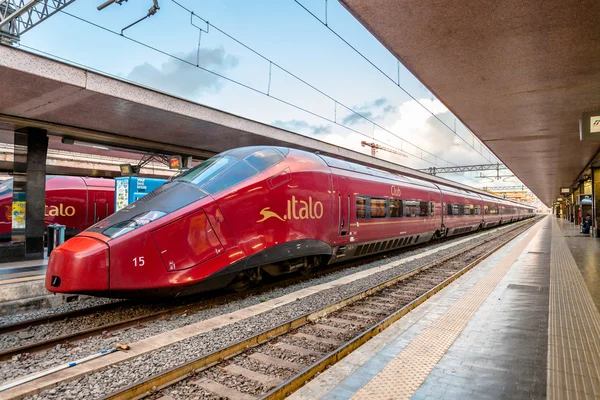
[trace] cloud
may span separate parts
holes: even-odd
[[[298,132],[299,131],[307,130],[311,133],[315,135],[323,134],[327,134],[331,132],[331,126],[327,125],[311,125],[306,121],[293,119],[295,120],[286,120],[288,121],[278,120],[272,122],[272,125],[285,129],[294,131]]]
[[[361,122],[365,122],[367,118],[372,119],[372,113],[368,111],[362,111],[364,112],[356,113],[352,113],[343,118],[342,117],[341,124],[344,125],[354,125]]]
[[[398,119],[387,128],[407,141],[422,148],[438,157],[459,165],[466,165],[486,163],[476,151],[466,144],[427,110],[435,110],[438,118],[445,121],[451,114],[439,100],[419,99],[418,103],[414,100],[404,102],[398,108]],[[414,154],[420,152],[407,146],[407,152]],[[423,108],[422,103],[427,109]]]
[[[353,106],[352,109],[355,112],[347,111],[350,113],[341,119],[341,124],[351,126],[360,123],[368,122],[366,119],[377,121],[383,120],[390,114],[396,111],[396,107],[394,105],[390,104],[388,98],[382,97],[369,102],[367,102],[361,105]]]
[[[175,56],[195,65],[191,65],[171,57],[158,68],[148,62],[135,66],[127,76],[129,80],[179,96],[188,98],[211,92],[212,93],[218,92],[223,87],[223,80],[215,75],[195,67],[198,58],[198,54],[195,50],[185,54],[181,53]],[[237,57],[225,53],[224,47],[209,49],[201,49],[199,55],[199,65],[204,68],[221,74],[236,67],[239,61]]]

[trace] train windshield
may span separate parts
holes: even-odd
[[[278,163],[286,157],[281,152],[275,149],[266,148],[258,150],[246,156],[242,159],[227,155],[220,155],[207,160],[176,178],[175,181],[180,181],[192,184],[200,188],[207,193],[213,194],[226,189],[249,178]]]
[[[191,169],[174,180],[186,182],[202,187],[207,182],[211,180],[214,177],[227,169],[237,162],[238,160],[232,157],[223,156],[215,157],[206,160],[197,166]]]
[[[12,179],[8,179],[8,180],[1,182],[0,183],[0,196],[7,195],[12,193],[13,180]]]

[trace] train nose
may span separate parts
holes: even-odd
[[[76,236],[55,249],[51,254],[48,264],[45,284],[48,291],[60,293],[82,293],[107,291],[109,287],[109,249],[107,244],[100,240],[83,236]]]

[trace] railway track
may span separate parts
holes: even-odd
[[[391,257],[431,245],[427,243],[419,246],[414,246],[383,254],[378,254],[316,271],[310,276],[294,276],[290,278],[276,280],[242,293],[229,293],[214,297],[214,294],[193,296],[168,303],[157,303],[143,306],[137,302],[128,300],[104,304],[19,322],[14,324],[4,326],[0,328],[0,337],[4,335],[15,335],[15,342],[27,342],[0,350],[0,361],[9,360],[21,354],[29,354],[41,352],[57,345],[65,345],[71,347],[76,347],[77,342],[96,336],[108,337],[118,332],[129,328],[143,325],[161,318],[170,318],[185,314],[190,314],[250,296],[256,296],[274,289],[293,285],[331,274],[355,266],[366,264],[383,256]],[[32,340],[31,328],[47,325],[41,340]],[[132,307],[141,307],[148,308],[148,312],[141,312],[134,316],[130,316]],[[94,316],[103,321],[110,320],[110,322],[94,324]],[[66,324],[60,329],[52,329],[54,324]],[[462,235],[443,240],[439,243],[462,237]],[[109,318],[101,317],[103,313],[111,313]],[[66,333],[52,336],[52,332],[62,332]],[[83,325],[82,329],[72,328],[78,325]]]
[[[530,227],[537,221],[530,221],[479,243],[474,244],[403,275],[394,278],[320,309],[289,321],[217,351],[200,357],[159,374],[137,382],[105,397],[110,400],[149,397],[153,399],[165,398],[187,398],[192,395],[202,399],[219,399],[226,398],[247,400],[284,398],[321,372],[347,355],[465,273]]]

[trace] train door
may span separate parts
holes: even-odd
[[[351,217],[351,195],[347,178],[336,176],[336,192],[337,196],[335,200],[336,204],[336,216],[334,219],[337,225],[337,233],[338,237],[343,237],[348,235],[350,231]]]
[[[109,213],[109,206],[107,198],[107,194],[103,191],[99,191],[93,190],[91,195],[93,202],[92,201],[93,222],[94,224],[104,219],[104,218],[108,217]]]

